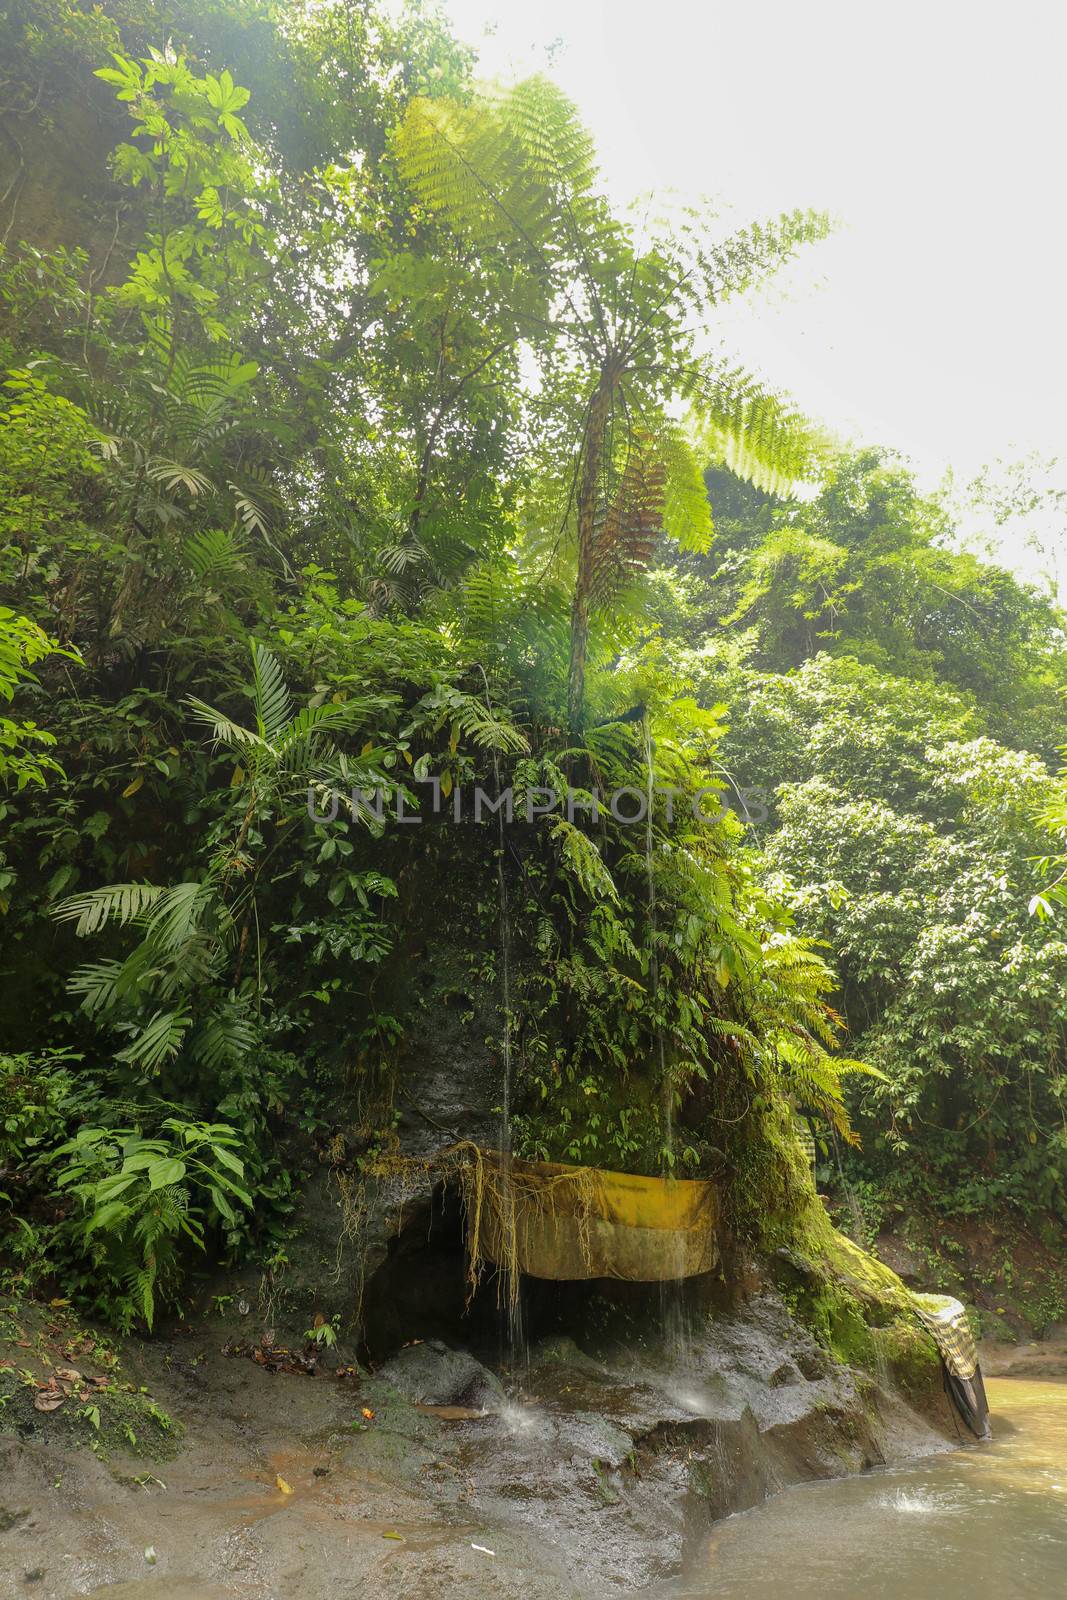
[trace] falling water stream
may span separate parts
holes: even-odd
[[[505,815],[501,802],[503,791],[499,754],[494,745],[492,752],[498,836],[495,854],[498,897],[501,1007],[502,1016],[501,1055],[502,1059],[500,1125],[499,1136],[501,1199],[505,1237],[513,1237],[516,1219],[512,1161],[511,1105],[512,1087],[511,929],[507,891]],[[521,1296],[521,1276],[511,1262],[500,1265],[503,1315],[501,1329],[501,1367],[514,1369],[527,1363],[528,1355],[524,1329]],[[481,667],[486,707],[491,717],[493,708],[487,672]]]
[[[667,1069],[665,1043],[660,1012],[660,975],[658,941],[657,899],[655,877],[653,813],[655,790],[654,748],[647,711],[643,719],[644,752],[646,776],[645,843],[649,940],[649,980],[661,1091],[662,1147],[661,1174],[668,1183],[673,1181],[676,1155],[674,1124],[674,1086]],[[687,1361],[690,1343],[680,1259],[681,1245],[679,1241],[675,1246],[678,1256],[674,1272],[660,1284],[661,1326],[667,1355],[673,1372],[683,1371]]]
[[[697,1550],[684,1580],[654,1592],[663,1600],[809,1600],[1050,1600],[1067,1592],[1067,1381],[1013,1378],[988,1382],[994,1441],[925,1458],[899,1468],[787,1489],[756,1509],[729,1518],[715,1526]]]
[[[493,757],[498,827],[496,858],[498,894],[502,1025],[502,1061],[501,1112],[499,1140],[501,1160],[501,1194],[506,1236],[513,1236],[515,1227],[515,1195],[512,1172],[511,1100],[512,1096],[512,1025],[510,972],[511,956],[511,935],[505,864],[506,837],[504,812],[500,803],[502,788],[499,754],[494,748]],[[500,1268],[504,1276],[502,1295],[504,1310],[502,1333],[502,1365],[513,1368],[525,1363],[526,1353],[520,1282],[510,1282],[512,1274],[518,1275],[518,1269],[509,1263]]]

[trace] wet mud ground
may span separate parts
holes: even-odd
[[[432,1600],[438,1597],[565,1600],[628,1593],[678,1574],[715,1519],[764,1500],[788,1484],[843,1475],[925,1455],[950,1443],[945,1416],[921,1416],[865,1377],[830,1363],[774,1297],[762,1297],[704,1330],[681,1370],[661,1352],[587,1354],[567,1338],[542,1342],[521,1375],[499,1375],[467,1353],[430,1340],[402,1350],[372,1374],[337,1378],[332,1352],[322,1358],[318,1375],[266,1370],[250,1359],[223,1353],[237,1332],[211,1322],[124,1354],[125,1364],[185,1426],[174,1457],[148,1462],[113,1451],[109,1460],[63,1444],[45,1415],[25,1433],[0,1433],[0,1595],[59,1600],[90,1594],[145,1600]]]

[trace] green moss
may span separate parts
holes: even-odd
[[[797,1139],[791,1106],[783,1099],[777,1096],[766,1098],[758,1097],[731,1134],[728,1151],[733,1174],[724,1192],[724,1216],[735,1238],[752,1248],[768,1253],[785,1248],[813,1257],[822,1253],[821,1242],[832,1230],[816,1193],[808,1160]]]
[[[903,1317],[896,1317],[887,1328],[876,1330],[876,1338],[881,1355],[896,1385],[910,1398],[917,1399],[941,1386],[941,1365],[938,1353],[930,1337],[920,1328]]]

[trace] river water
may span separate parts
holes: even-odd
[[[685,1581],[669,1590],[675,1600],[782,1600],[811,1596],[824,1600],[1010,1600],[1067,1596],[1067,1381],[1004,1379],[987,1382],[994,1442],[927,1458],[894,1470],[789,1489],[756,1509],[717,1524]]]

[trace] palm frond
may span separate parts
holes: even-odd
[[[178,1053],[191,1021],[188,1011],[180,1009],[173,1011],[157,1011],[144,1028],[136,1032],[129,1045],[117,1053],[117,1058],[137,1067],[144,1073],[154,1072]]]
[[[166,892],[162,886],[140,883],[129,883],[108,886],[68,897],[53,907],[52,915],[59,921],[76,921],[75,933],[80,937],[98,932],[113,919],[124,925],[143,916]]]
[[[153,906],[147,919],[146,937],[158,951],[164,954],[173,954],[182,950],[193,936],[198,933],[203,916],[216,897],[216,885],[210,879],[205,881],[192,881],[180,882],[169,887]]]
[[[170,493],[181,487],[191,498],[211,493],[213,486],[211,480],[205,473],[190,466],[166,459],[155,459],[146,464],[145,475],[149,481],[162,484]]]
[[[268,749],[268,741],[257,731],[246,727],[195,697],[189,696],[184,702],[197,720],[207,724],[211,729],[213,738],[216,744],[238,747]]]
[[[237,537],[228,530],[216,528],[206,530],[188,539],[184,546],[185,559],[197,578],[206,584],[212,584],[220,579],[230,578],[246,569],[247,552]]]
[[[257,640],[253,639],[251,645],[253,668],[253,703],[260,735],[267,740],[273,740],[292,715],[292,702],[281,667],[274,655]]]

